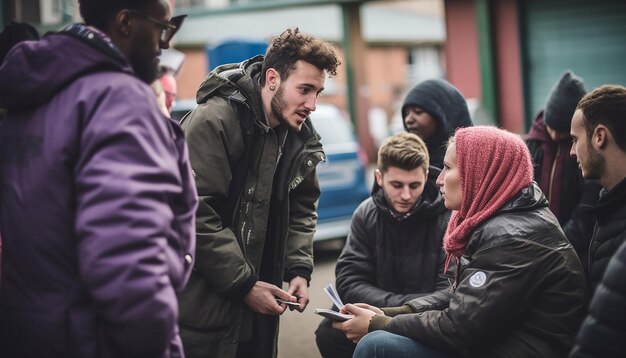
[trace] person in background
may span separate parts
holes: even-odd
[[[198,106],[181,123],[188,138],[191,160],[200,200],[197,216],[197,259],[188,286],[179,296],[181,312],[180,324],[186,355],[190,357],[276,357],[279,316],[286,310],[286,304],[277,302],[276,298],[297,303],[297,310],[303,312],[309,301],[308,284],[313,268],[312,242],[317,220],[316,209],[320,191],[316,170],[317,164],[325,159],[319,136],[312,125],[308,114],[314,111],[328,75],[335,75],[340,62],[332,45],[301,32],[297,28],[287,30],[271,40],[266,53],[235,64],[219,66],[211,72],[201,85],[197,93]],[[281,289],[283,282],[289,283],[286,291]]]
[[[17,44],[23,41],[35,41],[39,40],[39,35],[36,29],[28,23],[22,22],[10,21],[4,28],[0,35],[0,66],[10,50]]]
[[[177,94],[177,84],[175,76],[173,72],[167,68],[161,67],[159,78],[160,83],[165,95],[165,105],[168,113],[172,113],[172,108],[175,103],[175,101]]]
[[[170,112],[167,107],[166,100],[166,95],[162,86],[161,82],[158,78],[150,84],[150,86],[156,96],[158,108],[165,117],[169,118],[171,117]]]
[[[597,205],[590,211],[597,220],[589,248],[588,274],[591,287],[594,291],[603,276],[608,262],[617,249],[626,239],[626,88],[618,85],[604,85],[585,95],[578,104],[572,120],[570,133],[573,139],[573,143],[570,153],[577,161],[583,177],[587,179],[597,179],[603,188]]]
[[[0,68],[0,106],[7,109],[7,116],[0,124],[0,228],[3,241],[2,284],[0,288],[0,357],[182,357],[183,353],[177,325],[178,311],[176,292],[184,286],[191,271],[195,244],[194,216],[197,200],[183,132],[177,123],[163,119],[149,85],[156,77],[157,57],[181,25],[182,17],[171,17],[168,0],[81,0],[79,7],[84,23],[70,25],[59,32],[46,34],[39,42],[23,41],[11,50]]]
[[[431,166],[442,168],[445,151],[445,143],[458,127],[467,127],[473,125],[465,98],[459,90],[447,81],[440,79],[432,79],[421,82],[411,89],[404,99],[401,110],[405,130],[418,135],[424,140],[428,148]]]
[[[425,143],[415,134],[402,132],[385,140],[378,152],[378,167],[375,172],[376,181],[370,198],[366,199],[355,211],[345,246],[336,264],[336,287],[341,298],[347,302],[362,302],[377,306],[398,306],[413,299],[449,287],[448,278],[443,275],[445,256],[442,250],[442,242],[450,213],[445,207],[436,180],[441,170],[429,165],[429,155]],[[316,343],[323,357],[333,358],[352,357],[355,346],[341,331],[331,328],[331,320],[323,319],[316,332]]]
[[[570,133],[571,120],[577,105],[586,92],[583,80],[568,70],[561,74],[551,90],[543,110],[540,111],[534,120],[526,141],[528,147],[535,166],[534,179],[548,199],[550,209],[557,218],[566,236],[576,250],[582,262],[586,262],[589,243],[593,230],[593,217],[584,211],[584,207],[597,203],[600,187],[599,183],[594,180],[585,180],[580,173],[576,160],[569,155],[572,144]]]
[[[344,331],[348,338],[358,343],[354,357],[513,357],[563,357],[571,350],[579,326],[586,312],[587,287],[583,269],[575,251],[565,237],[542,192],[533,180],[532,163],[527,147],[519,136],[494,127],[478,126],[459,129],[449,143],[444,160],[444,167],[437,181],[447,208],[453,210],[444,239],[444,248],[450,261],[456,262],[455,279],[451,289],[415,299],[402,306],[381,309],[367,304],[348,304],[340,311],[356,315],[345,323],[334,322],[333,326]]]

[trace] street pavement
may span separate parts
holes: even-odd
[[[336,261],[344,242],[344,238],[315,244],[314,250],[315,264],[309,289],[310,302],[304,312],[291,311],[287,310],[281,317],[280,322],[278,358],[321,358],[320,354],[315,343],[315,331],[322,317],[313,313],[315,308],[331,308],[332,303],[329,297],[324,293],[323,288],[329,283],[335,284],[334,270]]]

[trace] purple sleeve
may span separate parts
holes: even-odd
[[[149,88],[133,79],[126,81],[122,80],[91,103],[84,104],[86,116],[82,132],[80,153],[75,171],[76,189],[76,227],[80,277],[95,302],[104,333],[125,356],[161,356],[166,352],[171,341],[176,339],[177,304],[174,287],[181,286],[185,279],[184,249],[176,230],[176,215],[173,210],[181,196],[181,178],[177,160],[176,148],[164,118],[159,113]]]

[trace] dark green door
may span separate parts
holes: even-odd
[[[552,85],[564,70],[570,69],[583,78],[588,90],[607,83],[626,85],[626,0],[529,0],[520,2],[522,18],[522,41],[523,45],[526,112],[528,124],[544,104]]]

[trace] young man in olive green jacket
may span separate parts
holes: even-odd
[[[265,56],[256,56],[241,63],[220,66],[211,72],[200,87],[197,96],[198,107],[183,121],[200,201],[197,213],[197,243],[195,267],[186,290],[179,297],[181,314],[179,320],[186,357],[276,357],[278,317],[286,310],[286,305],[277,302],[277,298],[298,303],[297,310],[302,312],[309,302],[308,285],[313,268],[312,241],[317,219],[316,209],[320,191],[315,169],[317,164],[325,159],[321,144],[308,116],[315,108],[327,75],[335,75],[339,62],[331,45],[294,30],[286,31],[272,40]],[[281,289],[283,280],[289,283],[287,291]]]

